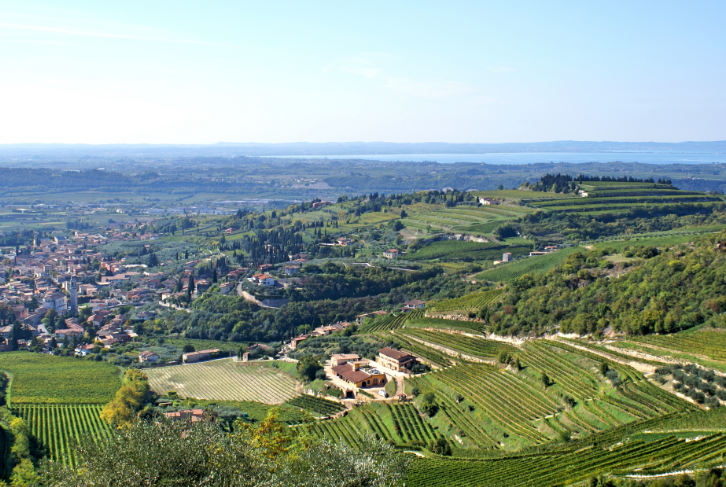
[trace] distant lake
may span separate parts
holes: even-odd
[[[504,165],[515,164],[556,163],[563,162],[567,163],[610,162],[635,162],[651,164],[699,164],[726,163],[726,153],[710,152],[659,152],[655,151],[645,152],[567,152],[513,153],[459,154],[382,154],[360,155],[307,155],[263,156],[265,157],[299,159],[359,159],[381,161],[421,162],[454,163],[458,162],[500,164]]]

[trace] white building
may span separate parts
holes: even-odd
[[[399,255],[399,251],[395,249],[389,249],[383,253],[383,256],[388,259],[396,259]]]
[[[59,315],[63,315],[67,313],[67,300],[66,295],[60,292],[48,292],[43,298],[42,302],[41,307],[48,309],[52,309],[56,311]]]

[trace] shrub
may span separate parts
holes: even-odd
[[[452,454],[450,445],[448,443],[444,438],[440,437],[435,440],[430,441],[428,445],[428,449],[432,452],[439,455],[449,456]]]

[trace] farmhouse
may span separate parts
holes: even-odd
[[[259,273],[261,274],[256,274],[250,278],[248,280],[259,285],[264,286],[275,286],[275,279],[271,276],[267,274]]]
[[[386,251],[384,251],[383,256],[388,259],[394,259],[398,258],[400,252],[396,249],[390,249]]]
[[[233,288],[234,290],[234,284],[229,282],[221,285],[220,286],[220,293],[224,295],[228,294]]]
[[[292,275],[300,273],[300,268],[301,267],[292,265],[293,266],[286,266],[284,267],[284,271],[286,275]]]
[[[419,300],[411,300],[403,304],[402,311],[406,312],[418,309],[424,309],[426,305],[426,302]]]
[[[182,411],[164,413],[167,418],[174,420],[188,420],[192,422],[199,422],[203,420],[204,412],[202,409],[194,409],[190,410],[180,410]]]
[[[332,368],[332,370],[339,378],[348,382],[359,388],[378,386],[384,385],[386,382],[386,375],[376,369],[370,369],[366,371],[361,370],[358,363],[346,363]]]
[[[292,339],[291,342],[290,346],[291,350],[296,350],[297,346],[303,341],[309,338],[311,336],[309,335],[301,335]]]
[[[378,351],[377,363],[383,367],[398,372],[410,372],[411,369],[416,362],[416,357],[408,353],[396,350],[386,346]]]
[[[211,349],[207,350],[198,351],[194,352],[184,353],[182,357],[184,363],[191,363],[211,359],[212,355],[217,353],[220,351],[217,349]]]
[[[331,366],[334,367],[350,362],[358,361],[360,359],[359,355],[355,354],[344,354],[333,354],[331,357]]]
[[[505,253],[504,253],[502,258],[502,262],[510,262],[512,259],[512,254],[509,252]]]
[[[143,351],[139,353],[139,361],[140,363],[151,362],[155,362],[159,360],[159,355],[153,352],[149,351]]]

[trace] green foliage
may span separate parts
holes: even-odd
[[[10,401],[12,405],[27,403],[76,403],[83,404],[108,402],[121,385],[117,367],[104,362],[96,363],[70,358],[24,352],[0,353],[0,369],[6,371],[12,376],[11,397]]]
[[[435,440],[430,441],[427,447],[431,452],[438,455],[447,456],[452,456],[451,448],[448,442],[444,438],[440,437]]]
[[[116,393],[114,400],[108,403],[103,409],[100,416],[109,424],[114,425],[123,425],[127,424],[133,420],[135,415],[141,408],[145,402],[149,393],[150,389],[147,375],[140,371],[135,369],[128,369],[125,374],[123,385]]]
[[[583,334],[599,332],[609,325],[616,330],[636,335],[651,333],[671,333],[705,323],[722,327],[721,296],[726,295],[726,262],[714,248],[715,240],[723,240],[724,236],[701,239],[695,247],[676,247],[644,261],[620,277],[605,278],[606,272],[600,266],[601,254],[597,252],[571,254],[560,266],[544,275],[537,276],[525,275],[511,282],[510,293],[499,302],[486,309],[483,316],[492,331],[501,334],[514,334],[532,331],[539,333],[559,327],[562,332]],[[587,276],[579,273],[587,269]]]
[[[316,379],[316,374],[318,370],[322,370],[323,368],[318,359],[311,355],[306,355],[298,362],[297,369],[298,376],[305,380],[310,382]]]
[[[654,205],[633,207],[632,203],[623,203],[625,207],[623,213],[612,213],[613,204],[609,202],[601,209],[610,211],[594,215],[583,215],[575,213],[561,213],[554,211],[548,212],[542,211],[524,216],[515,224],[522,235],[544,237],[555,234],[566,234],[569,241],[592,240],[603,237],[633,233],[661,232],[689,226],[722,224],[726,223],[726,207],[723,203],[707,204],[690,204]]]
[[[391,486],[397,484],[405,474],[410,458],[394,451],[392,447],[369,436],[362,436],[356,440],[357,448],[353,450],[345,445],[325,440],[317,442],[306,441],[280,425],[266,420],[257,428],[240,428],[228,435],[214,423],[205,421],[191,424],[184,422],[136,422],[110,438],[98,441],[83,441],[75,451],[78,465],[74,468],[52,460],[41,465],[41,475],[45,483],[59,487],[178,485],[241,487],[270,486],[280,487],[293,486],[343,485]]]

